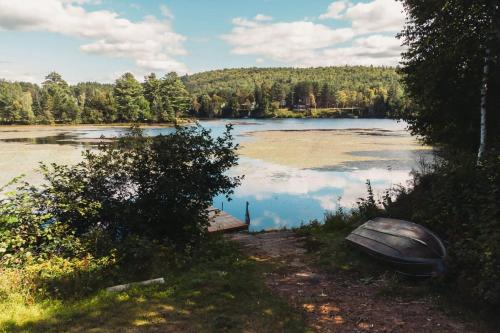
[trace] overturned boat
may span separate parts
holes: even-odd
[[[446,254],[446,250],[441,240],[434,234],[426,228],[418,224],[403,220],[388,218],[376,218],[368,221],[356,229],[347,236],[346,240],[360,249],[388,263],[398,271],[404,274],[416,276],[433,276],[441,274],[445,272],[444,261]]]

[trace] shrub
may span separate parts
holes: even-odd
[[[312,116],[316,118],[338,118],[342,116],[341,112],[337,109],[320,108],[312,110]]]
[[[277,118],[304,118],[306,117],[305,112],[299,111],[294,111],[286,109],[279,109],[274,113],[274,117]]]
[[[52,256],[79,256],[84,250],[80,241],[69,228],[69,226],[63,223],[52,214],[46,211],[47,202],[41,200],[37,190],[24,182],[18,187],[17,192],[6,193],[5,197],[0,200],[0,262],[1,266],[19,267],[24,265],[27,261],[47,259]]]
[[[368,220],[384,214],[384,210],[380,207],[381,202],[376,202],[372,186],[370,180],[366,180],[367,190],[367,194],[366,198],[362,197],[358,198],[355,206],[348,210],[346,210],[340,205],[341,197],[338,198],[339,203],[337,211],[326,211],[324,215],[323,223],[317,220],[313,220],[297,229],[299,233],[319,232],[334,233],[341,235],[346,235],[360,225]]]
[[[88,294],[110,283],[115,273],[115,257],[112,255],[107,257],[95,258],[89,254],[80,258],[66,258],[55,256],[42,260],[35,260],[26,262],[22,268],[6,267],[0,269],[0,299],[4,294],[4,298],[14,295],[19,295],[24,303],[31,303],[37,299],[43,299],[48,297],[57,298],[77,298]]]
[[[237,177],[229,177],[224,173],[237,163],[236,147],[232,141],[230,125],[222,137],[212,138],[209,131],[198,126],[179,128],[173,133],[165,136],[145,137],[140,130],[136,129],[116,144],[100,146],[98,153],[87,151],[83,162],[71,167],[61,166],[44,167],[45,177],[49,185],[41,192],[51,203],[47,210],[57,216],[80,235],[95,229],[101,229],[112,241],[120,243],[129,235],[135,235],[162,242],[166,241],[183,246],[188,243],[195,242],[203,236],[208,223],[207,209],[214,196],[221,194],[230,195],[241,179]],[[82,214],[82,206],[87,207],[90,202],[97,208],[92,214]]]
[[[5,277],[0,284],[0,296],[9,294],[12,287],[25,298],[40,296],[73,297],[84,294],[110,283],[151,276],[159,266],[181,265],[191,256],[204,238],[208,221],[207,209],[214,196],[221,194],[229,196],[241,178],[227,176],[226,171],[237,163],[236,146],[232,141],[230,125],[221,137],[213,138],[208,130],[196,126],[187,128],[178,128],[173,134],[146,138],[138,128],[131,129],[129,134],[116,142],[100,145],[97,151],[85,151],[83,161],[73,166],[52,164],[40,166],[46,182],[37,187],[15,180],[8,186],[17,186],[14,191],[5,192],[6,187],[0,188],[0,236],[0,269]]]
[[[445,281],[445,286],[470,302],[490,307],[500,307],[500,286],[498,282],[500,274],[500,158],[497,154],[489,157],[480,166],[476,166],[475,156],[462,156],[448,157],[440,162],[428,173],[415,175],[413,187],[409,189],[399,188],[392,191],[385,201],[386,215],[410,220],[426,225],[445,240],[448,250],[448,262],[449,272]]]
[[[94,258],[92,255],[88,254],[81,258],[64,258],[55,256],[43,261],[30,263],[25,266],[21,274],[23,283],[22,290],[29,290],[31,295],[42,297],[50,296],[59,298],[78,297],[88,294],[107,284],[112,279],[115,260],[114,255],[98,258]]]
[[[231,126],[220,138],[212,138],[209,131],[198,126],[185,128],[180,127],[172,134],[155,137],[145,137],[139,129],[133,129],[116,143],[101,145],[97,151],[85,151],[83,161],[73,166],[51,164],[40,166],[46,182],[38,188],[23,184],[16,191],[0,202],[0,260],[5,262],[11,256],[17,257],[52,253],[64,257],[74,255],[83,241],[93,253],[106,255],[109,250],[121,244],[131,235],[181,247],[196,243],[204,236],[208,222],[207,210],[214,196],[221,194],[229,196],[240,181],[240,177],[229,177],[224,173],[237,163],[236,146],[232,143]]]

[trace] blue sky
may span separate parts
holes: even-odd
[[[93,80],[111,82],[124,71],[130,71],[139,77],[153,71],[161,75],[169,71],[176,71],[180,74],[191,73],[220,68],[285,66],[308,67],[351,64],[396,65],[401,51],[400,42],[394,38],[404,21],[401,5],[393,0],[332,1],[272,0],[239,1],[221,0],[25,0],[0,0],[0,78],[40,82],[45,74],[53,70],[60,72],[70,82]]]

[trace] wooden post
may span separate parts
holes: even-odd
[[[486,144],[487,128],[486,121],[487,114],[486,107],[488,88],[488,78],[489,70],[490,54],[490,50],[487,48],[485,52],[483,71],[481,90],[480,117],[480,142],[478,151],[477,164],[480,164],[486,150]]]
[[[250,220],[249,207],[249,203],[247,200],[246,204],[245,221],[245,223],[249,226],[250,224]]]

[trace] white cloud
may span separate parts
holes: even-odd
[[[334,48],[327,48],[316,53],[311,57],[303,57],[298,65],[302,67],[340,65],[373,65],[377,66],[388,65],[395,65],[399,62],[401,50],[401,45],[399,40],[395,38],[381,35],[373,35],[366,37],[360,37],[353,40],[351,46]]]
[[[256,27],[259,25],[257,21],[249,20],[241,17],[237,17],[233,19],[232,22],[235,26],[248,27]]]
[[[59,0],[60,2],[65,3],[71,3],[80,5],[87,4],[93,5],[97,5],[102,3],[102,0]]]
[[[29,82],[36,83],[40,81],[38,77],[35,77],[32,73],[24,72],[18,72],[6,69],[0,69],[0,78],[10,81],[16,81]]]
[[[233,20],[234,27],[230,33],[220,37],[232,46],[231,53],[239,55],[254,55],[261,59],[267,58],[284,64],[299,67],[306,67],[340,65],[397,65],[400,59],[400,54],[403,49],[399,41],[393,36],[386,34],[400,32],[404,22],[403,6],[395,0],[373,0],[369,2],[353,4],[347,1],[337,1],[330,4],[326,13],[321,15],[319,19],[338,19],[349,23],[348,27],[336,28],[304,20],[291,22],[268,22],[260,20],[238,17]]]
[[[301,21],[293,22],[282,22],[266,24],[251,20],[241,18],[233,19],[235,27],[230,34],[222,36],[223,39],[233,45],[232,54],[245,55],[251,54],[258,55],[282,62],[289,63],[297,63],[306,58],[314,57],[314,50],[321,49],[336,43],[340,43],[348,40],[353,37],[352,29],[331,29],[327,26],[310,22]]]
[[[358,33],[375,32],[399,32],[403,26],[405,18],[403,11],[405,11],[401,2],[393,0],[375,0],[367,3],[350,4],[348,9],[338,17],[352,22],[352,26]]]
[[[254,18],[254,20],[259,21],[270,21],[274,19],[270,16],[269,16],[262,14],[257,14]]]
[[[357,33],[380,32],[397,32],[401,30],[405,19],[403,6],[401,2],[393,0],[374,0],[370,2],[353,3],[345,0],[331,2],[326,12],[318,17],[323,20],[332,19],[350,21],[352,27]]]
[[[87,42],[80,47],[83,52],[132,59],[141,69],[148,70],[175,71],[186,73],[189,69],[182,63],[175,60],[173,56],[187,53],[182,45],[186,38],[178,33],[174,32],[168,20],[160,20],[152,16],[145,17],[142,21],[134,22],[122,17],[117,13],[105,10],[96,10],[90,11],[80,5],[85,4],[95,4],[96,0],[26,0],[20,1],[0,0],[0,29],[11,30],[36,31],[46,31],[63,35],[81,38]],[[167,16],[163,7],[163,15]]]
[[[235,191],[234,198],[253,196],[258,201],[268,200],[276,195],[282,194],[303,196],[317,201],[323,209],[332,210],[338,208],[338,199],[341,195],[340,204],[345,207],[352,207],[360,197],[364,197],[366,193],[366,180],[370,178],[374,191],[378,194],[395,184],[405,184],[411,177],[408,170],[394,170],[390,171],[380,168],[364,170],[354,170],[350,172],[328,172],[305,169],[299,169],[256,160],[241,159],[239,167],[229,171],[235,175],[244,174],[245,178],[242,184]],[[324,190],[329,194],[323,194]]]
[[[329,195],[316,195],[318,196],[313,196],[312,198],[318,201],[321,207],[325,210],[330,211],[334,211],[339,208],[339,196]]]
[[[345,11],[346,8],[347,10],[348,4],[346,1],[335,1],[328,6],[327,12],[319,16],[319,18],[323,20],[332,18],[335,19],[339,19],[342,17],[341,12]]]
[[[174,19],[174,16],[170,8],[165,5],[161,5],[160,8],[161,12],[163,15],[165,17],[169,19]]]

